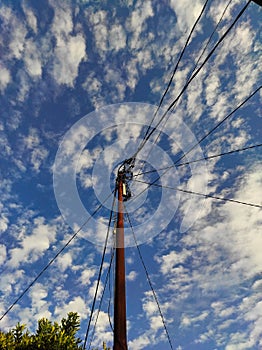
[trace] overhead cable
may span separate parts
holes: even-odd
[[[192,28],[191,29],[183,48],[180,53],[178,60],[173,71],[167,86],[163,94],[155,112],[151,121],[141,142],[141,144],[142,144],[148,134],[153,123],[163,103],[165,97],[173,81],[175,75],[177,71],[179,64],[181,61],[189,42],[196,27],[202,16],[207,5],[209,0],[206,0],[199,15],[195,21]],[[138,150],[141,147],[139,146]]]
[[[233,0],[229,0],[222,13],[221,16],[212,32],[205,46],[197,60],[195,67],[193,71],[195,70],[197,66],[204,54],[215,33],[216,33],[217,29],[222,21],[225,14],[232,1]]]
[[[232,23],[229,27],[214,46],[201,64],[192,75],[188,80],[180,92],[163,114],[160,119],[154,127],[147,135],[142,141],[140,145],[132,158],[135,158],[145,145],[146,143],[166,116],[168,112],[170,112],[174,106],[183,94],[187,89],[190,84],[202,69],[210,58],[211,58],[217,48],[223,41],[228,34],[232,29],[243,14],[247,8],[251,1],[252,0],[249,0],[236,17]]]
[[[232,155],[230,154],[238,153],[243,151],[252,149],[257,148],[262,146],[262,144],[258,144],[250,146],[230,151],[224,152],[219,154],[207,156],[202,158],[186,162],[177,164],[162,168],[148,171],[136,174],[133,175],[133,177],[141,176],[141,175],[158,172],[163,170],[170,169],[174,167],[179,167],[202,161],[204,161],[215,158],[227,155]]]
[[[211,134],[222,124],[229,118],[239,109],[250,99],[261,89],[262,85],[261,85],[252,93],[243,101],[231,112],[224,118],[214,127],[206,134],[194,145],[175,162],[175,164],[176,164],[185,157],[201,143]]]
[[[48,263],[40,272],[35,278],[25,289],[19,296],[9,307],[2,315],[0,318],[0,322],[12,309],[23,297],[29,290],[38,280],[43,274],[54,262],[66,248],[74,239],[83,228],[97,212],[101,209],[104,204],[109,198],[112,194],[113,190],[107,197],[104,201],[104,202],[100,204],[86,221],[82,224],[80,228],[75,231],[75,232],[62,248],[58,251],[55,255]]]
[[[149,187],[153,185],[162,177],[168,172],[168,170],[172,168],[178,163],[190,152],[196,147],[213,132],[234,113],[241,107],[252,97],[260,90],[262,86],[261,86],[258,88],[248,97],[231,112],[221,121],[214,127],[194,145],[181,157],[175,161],[173,166],[171,168],[170,166],[166,168],[164,172],[156,178],[153,182],[149,184],[149,186],[142,191],[137,195],[137,197],[143,194]]]
[[[201,17],[205,8],[207,4],[207,2],[206,2],[203,7],[201,12],[192,29],[189,36],[184,48],[180,55],[179,60],[172,75],[167,88],[166,89],[158,107],[149,126],[145,135],[143,139],[147,136],[149,130],[162,104],[164,98],[171,84],[175,74],[178,67],[179,62],[181,59],[187,45],[190,39],[194,29],[197,23]],[[196,69],[209,44],[218,27],[222,20],[228,8],[232,1],[233,0],[229,0],[229,1],[224,9],[220,18],[210,36],[207,42],[197,60],[194,67],[189,76],[187,80],[187,83],[191,77],[193,73]],[[159,131],[157,136],[153,142],[147,156],[148,157],[151,152],[153,148],[153,145],[156,144],[161,134],[163,129],[167,122],[170,117],[170,113],[166,118],[165,123],[164,123]],[[172,111],[174,110],[177,104],[177,103],[172,107]]]
[[[169,189],[186,193],[204,197],[218,200],[231,202],[248,206],[255,207],[261,209],[262,209],[262,205],[251,203],[246,202],[232,199],[214,196],[214,195],[205,194],[188,190],[182,189],[180,188],[167,186],[155,183],[145,182],[147,181],[142,181],[134,179],[134,181],[150,185],[150,186],[154,186],[158,187],[165,188]]]
[[[145,271],[146,277],[152,292],[154,298],[157,305],[160,316],[164,327],[169,344],[171,349],[173,350],[173,348],[171,340],[166,324],[157,296],[152,283],[146,266],[141,252],[135,235],[133,226],[131,222],[129,214],[126,209],[125,209],[129,224],[131,228],[135,244],[138,251],[138,254],[142,264]]]
[[[94,324],[93,330],[91,338],[89,345],[88,350],[90,350],[93,340],[95,333],[95,331],[99,316],[101,309],[104,296],[107,285],[109,278],[111,270],[115,250],[113,249],[111,253],[111,257],[109,265],[107,272],[104,286],[102,294],[98,308],[97,314],[96,317]],[[109,320],[111,328],[112,328],[112,323],[111,325],[110,317]]]
[[[109,235],[111,224],[112,219],[114,211],[114,209],[116,198],[116,193],[117,187],[115,186],[114,192],[114,196],[111,209],[109,221],[107,229],[106,237],[102,256],[100,266],[97,280],[95,292],[91,309],[89,320],[86,332],[84,343],[84,349],[86,349],[86,345],[88,336],[89,334],[91,323],[93,316],[97,296],[100,282],[102,273],[105,256],[108,242]]]

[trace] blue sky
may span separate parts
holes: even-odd
[[[129,0],[115,1],[25,1],[2,1],[0,5],[0,130],[1,136],[0,227],[1,315],[9,307],[43,268],[67,242],[73,233],[106,197],[114,185],[114,175],[118,164],[131,155],[140,142],[165,89],[190,30],[205,3],[201,0],[133,1]],[[127,207],[146,265],[159,300],[174,350],[198,349],[260,349],[262,345],[262,256],[261,209],[184,193],[172,189],[152,187],[137,199],[137,195],[146,188],[145,184],[134,181],[131,186],[133,197]],[[153,136],[138,158],[134,173],[163,168],[174,163],[180,154],[201,138],[261,85],[261,8],[252,2],[243,15],[187,89],[165,124],[158,127],[162,134],[155,145]],[[8,329],[20,321],[34,330],[38,319],[42,317],[59,320],[70,311],[77,311],[82,318],[80,336],[84,338],[93,298],[112,199],[111,196],[104,206],[9,313],[1,320],[0,329]],[[261,205],[262,184],[261,173],[261,147],[176,168],[161,178],[162,185]],[[128,337],[130,349],[168,349],[167,339],[127,221],[126,226],[128,246],[126,252]],[[189,161],[261,143],[261,92],[258,92],[182,161]],[[162,107],[164,111],[180,92],[227,4],[218,0],[208,2],[206,10],[190,41]],[[111,346],[112,338],[107,312],[110,293],[107,287],[92,346],[100,346],[104,340]],[[246,2],[232,0],[203,57],[209,52],[231,23]],[[110,258],[109,244],[100,291],[101,295]],[[141,181],[150,182],[156,178],[155,172],[138,177]],[[72,188],[76,189],[83,206],[73,196]],[[75,176],[70,188],[68,173]],[[53,185],[53,176],[62,187]]]

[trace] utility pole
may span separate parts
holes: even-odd
[[[126,314],[126,305],[125,266],[125,257],[124,234],[124,215],[123,194],[123,190],[125,190],[125,175],[125,171],[118,170],[118,175],[117,181],[118,193],[118,213],[117,217],[116,240],[116,246],[115,277],[115,291],[114,314],[114,339],[113,350],[127,350]]]

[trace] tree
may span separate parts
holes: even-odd
[[[76,350],[84,348],[80,345],[81,341],[76,335],[76,334],[80,327],[80,318],[77,313],[71,312],[67,314],[67,318],[63,318],[60,325],[56,322],[53,323],[44,317],[38,321],[38,327],[35,334],[30,334],[26,327],[26,325],[18,323],[15,328],[7,332],[0,331],[0,350],[37,350],[35,349],[44,350]]]

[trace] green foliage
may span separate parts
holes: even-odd
[[[27,329],[26,325],[18,323],[15,328],[7,332],[0,331],[0,350],[73,350],[84,349],[80,344],[81,340],[75,336],[80,327],[80,318],[77,313],[71,312],[67,314],[67,318],[63,318],[60,325],[56,322],[53,323],[45,318],[38,320],[38,328],[35,334],[30,334]]]
[[[111,348],[107,348],[106,344],[107,343],[103,342],[103,350],[111,350]],[[96,348],[97,349],[92,349],[95,350],[100,350]]]

